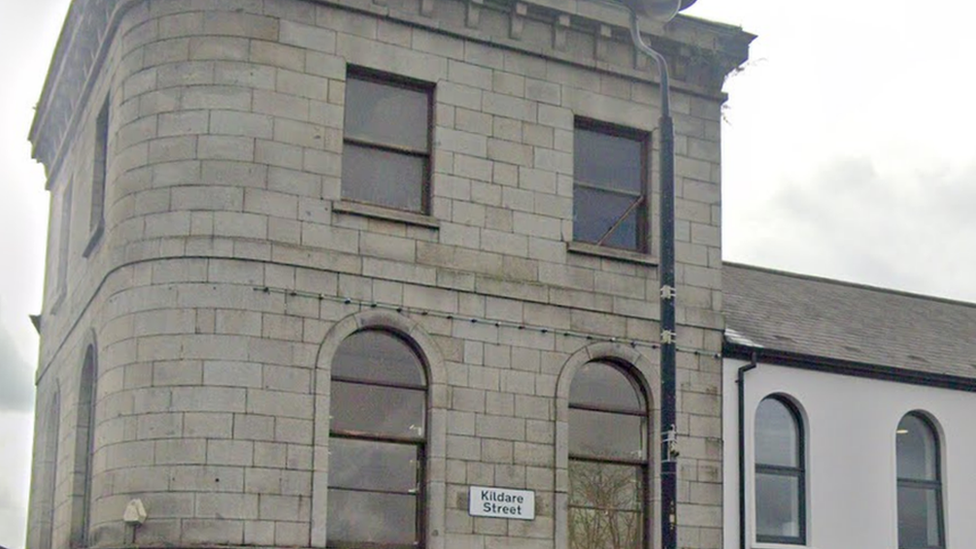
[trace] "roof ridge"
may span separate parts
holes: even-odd
[[[976,309],[976,302],[967,301],[930,295],[861,283],[795,272],[728,261],[723,260],[723,267],[728,266],[745,270],[749,270],[823,283],[838,286],[842,286],[886,294],[912,298]]]

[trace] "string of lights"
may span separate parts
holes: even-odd
[[[260,286],[253,290],[268,294],[281,294],[291,297],[300,297],[358,306],[362,309],[380,309],[394,311],[400,314],[411,314],[493,326],[497,328],[510,328],[594,342],[609,342],[626,344],[636,348],[660,349],[660,344],[636,339],[612,337],[577,331],[553,328],[509,321],[449,313],[426,309],[339,296],[289,289]],[[682,353],[711,358],[721,358],[720,354],[679,347],[675,349]]]

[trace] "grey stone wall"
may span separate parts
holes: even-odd
[[[572,244],[573,120],[579,116],[653,132],[658,112],[654,70],[632,55],[619,14],[599,7],[520,5],[505,9],[450,0],[354,0],[333,4],[280,0],[154,0],[120,3],[74,126],[63,126],[68,145],[50,166],[53,203],[71,186],[73,202],[66,290],[56,288],[58,216],[52,216],[38,392],[61,395],[53,547],[67,547],[77,532],[77,395],[81,365],[89,345],[98,353],[90,533],[92,546],[141,545],[324,546],[328,435],[329,358],[341,338],[364,326],[386,326],[411,336],[425,356],[431,377],[427,543],[432,547],[567,547],[566,543],[568,385],[577,366],[593,358],[612,357],[629,362],[645,379],[654,410],[659,406],[657,363],[657,271],[653,257],[622,256]],[[721,546],[720,346],[721,340],[719,137],[721,95],[714,73],[731,69],[720,41],[740,35],[719,25],[679,19],[663,30],[678,76],[673,95],[677,132],[677,247],[679,299],[680,546],[707,549]],[[350,204],[340,199],[344,88],[350,64],[435,83],[432,214],[425,220]],[[535,489],[539,510],[533,522],[471,518],[465,498],[471,484]],[[106,95],[111,99],[105,231],[92,247],[88,212],[96,118]],[[50,480],[34,474],[29,548],[40,549],[45,486]],[[133,533],[120,520],[131,498],[143,499],[149,520]],[[47,410],[38,407],[39,441]],[[37,450],[34,469],[47,458]]]

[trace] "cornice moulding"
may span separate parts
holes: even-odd
[[[307,0],[312,3],[355,10],[468,39],[641,80],[656,81],[656,72],[638,60],[635,66],[628,68],[607,61],[604,40],[626,41],[628,20],[624,10],[586,0],[478,0],[464,25],[448,25],[438,18],[437,5],[459,0],[426,0],[419,2],[415,13],[370,0]],[[149,0],[75,0],[69,9],[37,108],[29,136],[33,157],[44,164],[49,177],[48,188],[59,169],[69,143],[122,18],[129,10]],[[673,73],[675,89],[722,100],[721,79],[747,59],[749,44],[755,37],[737,27],[684,16],[680,16],[665,26],[648,21],[642,26],[665,55],[674,59]],[[522,27],[525,20],[547,23],[554,33],[570,31],[592,34],[596,44],[590,58],[584,59],[555,47],[539,48],[525,42]],[[492,35],[480,29],[478,23],[484,16],[470,16],[485,10],[507,14],[512,20],[510,32],[500,35]],[[215,10],[222,4],[214,2]]]

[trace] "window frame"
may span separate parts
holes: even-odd
[[[90,539],[92,500],[93,467],[95,446],[96,409],[98,368],[97,351],[94,342],[86,346],[81,370],[76,413],[75,440],[75,476],[73,489],[72,528],[71,538],[74,547],[88,547]]]
[[[594,363],[616,370],[630,381],[641,401],[642,411],[631,410],[613,406],[602,406],[591,404],[574,404],[571,395],[567,400],[567,408],[570,413],[574,410],[616,414],[642,418],[644,425],[644,446],[641,459],[605,458],[572,452],[573,420],[568,419],[567,457],[569,485],[566,513],[570,523],[573,508],[598,509],[573,504],[572,477],[572,465],[574,461],[581,462],[607,464],[632,467],[639,471],[641,483],[641,493],[639,514],[641,523],[641,539],[639,548],[646,549],[651,546],[653,536],[651,521],[651,486],[652,465],[651,454],[653,429],[649,396],[648,391],[641,379],[631,367],[606,358],[595,358],[582,364],[580,369]],[[567,547],[572,547],[573,543],[570,526],[567,530]],[[570,396],[572,391],[571,386],[579,372],[578,369],[570,383]]]
[[[754,527],[756,531],[756,542],[795,545],[805,545],[807,541],[807,516],[806,431],[802,415],[796,405],[789,399],[781,395],[771,395],[762,399],[756,409],[756,417],[753,422],[754,428],[753,438],[754,446],[754,468],[753,489],[755,514],[754,521]],[[758,479],[760,474],[797,479],[798,485],[797,501],[798,507],[798,521],[799,531],[798,536],[771,536],[760,534],[758,526],[759,521],[758,498]],[[755,441],[758,435],[758,409],[767,401],[774,401],[780,404],[790,415],[794,424],[797,443],[793,451],[797,451],[797,466],[793,467],[760,463],[755,455]]]
[[[61,194],[59,207],[57,261],[55,275],[55,300],[52,306],[52,312],[57,312],[66,297],[68,283],[69,265],[71,250],[71,229],[73,204],[74,200],[73,195],[74,188],[73,181],[69,181]]]
[[[423,216],[430,216],[432,209],[432,179],[434,171],[434,158],[435,96],[436,84],[400,75],[363,67],[350,65],[346,72],[346,85],[351,80],[359,80],[394,88],[398,88],[422,93],[426,96],[427,104],[426,131],[426,150],[422,150],[395,144],[377,142],[372,140],[349,136],[345,129],[345,118],[348,111],[348,94],[343,105],[343,162],[345,162],[345,146],[350,145],[364,149],[423,159],[423,166],[420,187],[420,200],[421,206],[419,210],[408,209],[355,198],[347,197],[343,191],[346,187],[345,176],[340,181],[340,197],[342,201],[398,212]]]
[[[424,430],[422,436],[402,436],[347,429],[335,429],[331,421],[329,425],[329,440],[336,439],[403,445],[411,445],[416,448],[417,464],[416,489],[411,495],[415,498],[415,525],[417,536],[416,542],[411,544],[356,542],[335,544],[326,536],[324,545],[326,549],[348,549],[352,548],[387,549],[421,549],[427,546],[427,535],[426,528],[428,516],[427,496],[429,438],[431,421],[430,390],[431,384],[429,366],[424,354],[410,338],[394,330],[377,326],[360,329],[346,336],[338,345],[337,352],[345,341],[362,333],[373,332],[383,333],[398,340],[415,355],[422,369],[425,383],[423,385],[359,379],[346,376],[330,374],[330,391],[335,389],[335,382],[422,392],[424,397]],[[394,491],[339,487],[337,489],[349,492],[362,492],[386,494],[402,494]],[[330,492],[334,489],[330,477],[326,489]]]
[[[573,179],[574,199],[573,222],[573,242],[596,248],[597,253],[601,250],[647,255],[651,254],[652,231],[651,227],[652,207],[651,203],[653,194],[651,173],[652,165],[652,132],[583,117],[576,117],[574,121],[574,174]],[[578,160],[576,134],[578,130],[636,141],[640,143],[640,165],[641,179],[640,183],[641,195],[598,186],[588,182],[581,182],[577,177],[575,164]],[[637,221],[636,248],[631,248],[614,246],[606,243],[577,240],[575,231],[577,214],[575,207],[575,190],[579,186],[590,190],[624,196],[639,196],[642,200],[632,208],[637,210]],[[618,218],[617,223],[603,235],[602,240],[609,239],[626,215]]]
[[[939,432],[934,423],[924,414],[917,411],[913,411],[901,416],[898,426],[907,418],[911,417],[919,421],[929,432],[933,440],[934,456],[935,480],[927,480],[901,477],[898,473],[897,430],[896,431],[896,464],[895,468],[896,480],[896,510],[897,516],[896,533],[898,549],[946,549],[945,507],[942,468],[942,447]],[[935,495],[939,545],[931,546],[910,546],[902,545],[901,536],[901,516],[898,501],[900,491],[902,487],[933,491]]]
[[[92,180],[91,185],[89,220],[89,237],[82,256],[88,258],[97,246],[104,231],[108,169],[110,106],[110,96],[107,96],[100,109],[96,119]]]
[[[41,457],[38,469],[40,474],[33,480],[41,485],[39,492],[41,501],[37,503],[32,496],[30,504],[32,514],[36,509],[40,518],[36,546],[40,549],[54,549],[54,534],[55,510],[58,506],[57,497],[57,490],[59,470],[58,464],[61,447],[61,388],[57,385],[45,408],[48,417],[37,417],[38,422],[43,439]],[[34,490],[32,486],[32,495]]]

